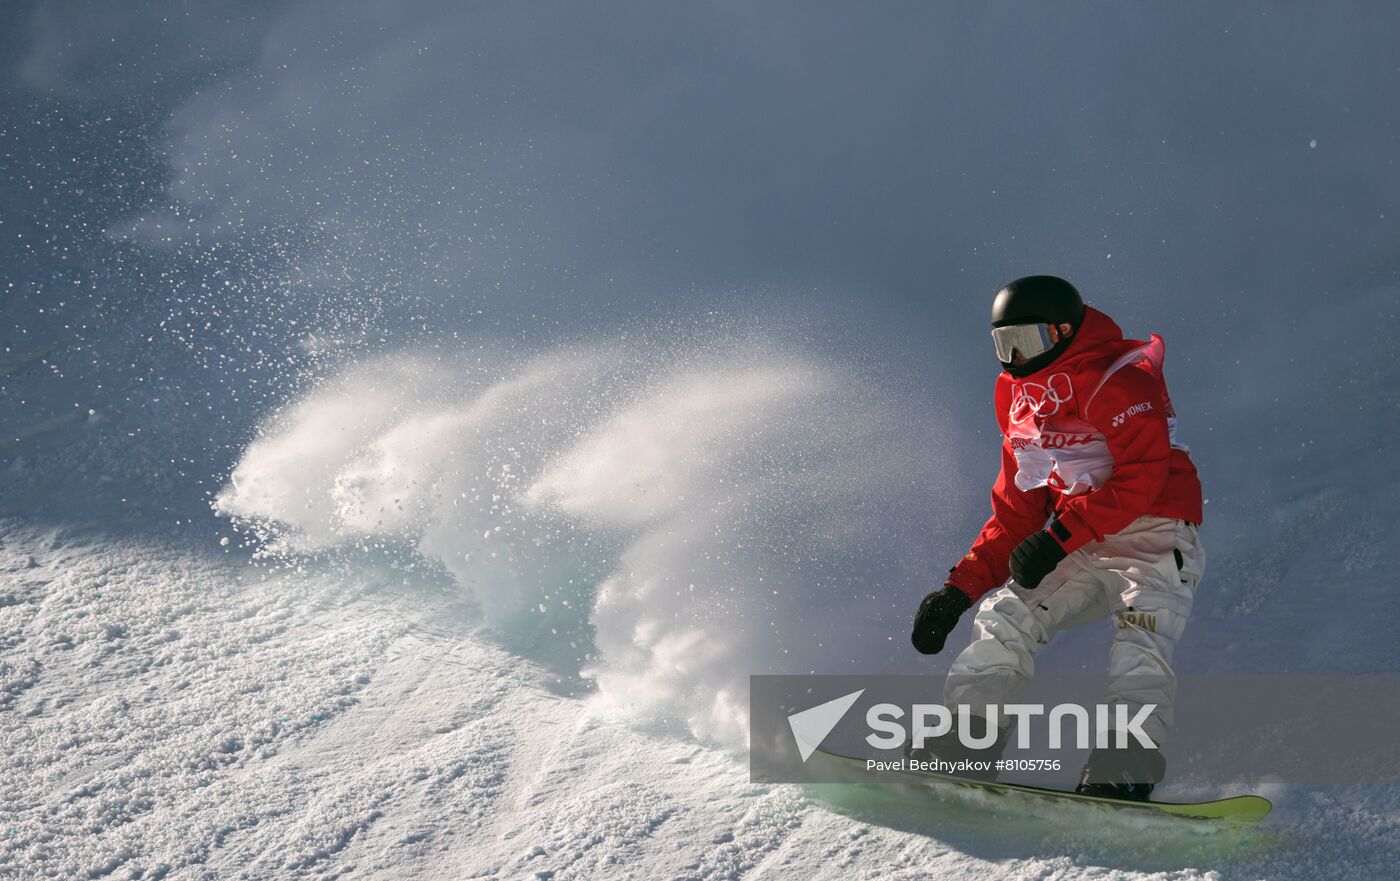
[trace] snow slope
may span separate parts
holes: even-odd
[[[554,672],[503,649],[478,629],[478,613],[449,582],[386,566],[349,573],[326,566],[272,575],[235,557],[174,542],[115,541],[24,527],[12,520],[3,523],[3,653],[0,657],[0,781],[6,816],[0,835],[0,877],[27,878],[883,878],[1378,878],[1400,863],[1393,789],[1289,790],[1266,828],[1248,835],[1066,822],[1066,816],[1013,817],[961,800],[893,799],[866,788],[749,785],[742,755],[697,743],[682,733],[609,721]]]

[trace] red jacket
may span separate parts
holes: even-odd
[[[1124,339],[1121,329],[1105,314],[1088,306],[1082,324],[1063,353],[1052,364],[1021,380],[1002,372],[995,388],[997,416],[1003,437],[1001,471],[992,489],[992,514],[968,554],[952,570],[948,580],[974,600],[1008,580],[1010,552],[1021,540],[1044,528],[1053,513],[1058,524],[1050,533],[1068,553],[1120,530],[1142,515],[1152,515],[1200,523],[1202,516],[1201,485],[1186,447],[1176,441],[1176,420],[1162,375],[1163,341],[1155,333],[1148,342]]]

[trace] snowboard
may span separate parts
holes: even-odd
[[[1235,825],[1251,825],[1263,819],[1273,807],[1270,801],[1258,795],[1239,795],[1216,800],[1189,803],[1128,801],[1021,784],[982,781],[929,771],[906,770],[879,773],[891,781],[917,785],[963,787],[1010,799],[1032,799],[1076,803],[1112,811],[1147,812],[1153,814]],[[813,757],[846,768],[854,768],[866,774],[866,760],[829,751],[818,747]]]

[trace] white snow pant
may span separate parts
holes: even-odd
[[[967,704],[972,708],[1016,701],[1035,670],[1034,653],[1063,630],[1110,617],[1114,635],[1108,665],[1109,681],[1104,703],[1127,705],[1129,719],[1144,705],[1157,705],[1141,728],[1160,745],[1171,728],[1176,681],[1171,667],[1174,649],[1189,618],[1195,590],[1204,572],[1206,558],[1194,523],[1145,515],[1101,542],[1092,542],[1068,556],[1035,590],[1026,590],[1012,581],[987,596],[974,616],[974,640],[953,662],[945,688],[945,705]],[[999,721],[1004,727],[1010,720],[1003,714]]]

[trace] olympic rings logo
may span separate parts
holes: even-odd
[[[1055,415],[1061,405],[1071,400],[1073,393],[1072,383],[1068,375],[1064,373],[1050,375],[1044,385],[1030,382],[1019,383],[1015,386],[1009,412],[1012,421],[1022,421],[1033,414],[1045,417]]]

